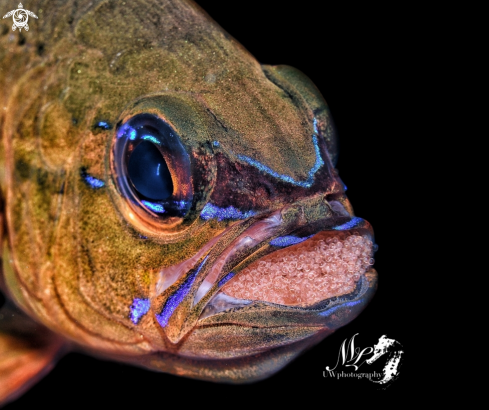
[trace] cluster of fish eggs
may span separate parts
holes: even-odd
[[[352,234],[345,237],[334,237],[312,238],[298,245],[274,252],[247,267],[235,278],[224,286],[223,291],[230,296],[242,299],[260,300],[279,304],[292,305],[311,304],[335,296],[343,295],[353,291],[360,276],[373,264],[372,253],[373,244],[370,238],[357,234]]]

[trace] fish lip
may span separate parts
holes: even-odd
[[[151,306],[160,330],[172,344],[178,344],[187,334],[189,335],[198,323],[203,311],[216,294],[220,293],[225,283],[224,277],[234,270],[239,271],[255,260],[280,248],[270,245],[270,241],[283,234],[298,233],[306,233],[314,235],[324,230],[331,230],[340,229],[345,230],[365,228],[365,235],[374,236],[370,224],[359,217],[355,219],[350,215],[339,214],[326,204],[320,214],[305,215],[305,207],[312,206],[320,206],[324,203],[322,197],[312,197],[309,202],[299,206],[293,205],[275,211],[265,216],[259,215],[250,218],[237,225],[233,225],[220,235],[219,238],[201,258],[195,266],[160,295],[156,295],[151,300]],[[353,225],[343,229],[342,225],[355,220]]]
[[[276,348],[314,340],[322,339],[353,320],[367,305],[375,293],[377,286],[377,273],[373,267],[362,275],[355,290],[349,294],[326,299],[308,307],[288,306],[256,301],[249,305],[205,315],[205,310],[179,352],[182,356],[194,358],[202,358],[202,352],[192,346],[192,339],[198,340],[203,337],[211,342],[222,338],[221,330],[232,329],[227,331],[229,336],[220,347],[213,347],[212,342],[204,358],[209,359],[237,359],[244,358],[272,350]],[[244,340],[251,333],[256,337],[257,343],[247,344],[240,340],[243,336]],[[203,345],[201,339],[197,346]]]

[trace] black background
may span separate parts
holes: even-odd
[[[171,406],[220,405],[265,406],[292,405],[292,398],[305,406],[340,404],[347,406],[393,395],[404,395],[416,388],[417,380],[412,377],[415,342],[411,309],[413,294],[411,284],[415,221],[411,219],[409,201],[413,188],[413,177],[406,174],[412,165],[411,147],[415,131],[412,119],[415,115],[412,73],[417,63],[413,56],[410,35],[412,28],[402,17],[402,10],[382,8],[374,3],[329,2],[304,0],[292,4],[273,0],[221,1],[199,0],[199,4],[227,31],[246,47],[263,64],[287,64],[298,68],[311,78],[321,91],[329,105],[340,138],[339,172],[348,189],[348,195],[357,215],[366,219],[373,225],[379,249],[375,257],[379,280],[379,288],[372,302],[358,318],[304,354],[272,378],[252,385],[232,386],[196,381],[148,371],[116,363],[102,361],[80,354],[71,354],[61,360],[55,369],[21,398],[6,407],[10,410],[48,405],[52,408],[119,406]],[[325,366],[334,366],[341,342],[357,333],[356,343],[362,347],[373,346],[382,334],[397,340],[404,346],[404,356],[399,379],[384,391],[367,380],[335,380],[322,377]]]

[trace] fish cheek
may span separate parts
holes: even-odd
[[[97,347],[101,339],[129,343],[136,343],[140,342],[138,335],[106,312],[93,302],[90,294],[85,295],[83,287],[85,279],[84,262],[86,265],[86,245],[82,240],[83,229],[86,224],[83,220],[79,205],[84,192],[89,193],[84,195],[84,200],[92,200],[92,209],[97,209],[99,202],[99,198],[104,196],[103,190],[90,188],[80,176],[79,168],[83,161],[79,161],[79,152],[74,152],[69,168],[66,172],[61,184],[57,185],[53,184],[58,190],[57,202],[59,211],[56,218],[52,235],[46,237],[44,245],[46,249],[41,260],[43,262],[38,271],[39,288],[42,289],[42,306],[34,308],[48,326],[55,329],[70,338],[82,344]],[[84,162],[88,169],[96,169],[96,164]],[[45,190],[46,197],[53,196],[51,190]],[[38,302],[31,300],[31,305]]]
[[[79,231],[79,239],[80,291],[97,309],[119,320],[123,320],[128,317],[128,307],[136,294],[147,294],[151,280],[149,274],[157,269],[158,264],[148,260],[147,255],[155,254],[154,249],[147,249],[151,246],[141,244],[142,239],[136,239],[121,223],[120,219],[114,210],[112,203],[107,195],[102,195],[95,199],[93,193],[80,193],[79,210],[80,214]],[[85,190],[90,188],[81,187]]]
[[[153,297],[161,268],[176,264],[193,255],[216,234],[209,229],[202,229],[175,243],[162,243],[157,240],[142,236],[134,229],[115,211],[114,206],[108,195],[104,195],[100,190],[93,192],[85,184],[81,184],[79,195],[78,252],[79,276],[78,283],[79,291],[91,306],[98,312],[127,326],[132,328],[133,324],[130,320],[130,309],[135,299],[147,299]],[[94,195],[99,193],[100,197]]]
[[[70,214],[70,222],[60,228],[63,232],[61,237],[72,242],[71,249],[63,252],[77,261],[78,268],[73,267],[71,277],[65,277],[64,282],[71,282],[82,297],[76,302],[90,309],[92,317],[79,314],[77,320],[83,322],[85,327],[92,326],[92,331],[103,332],[105,337],[113,338],[122,333],[120,329],[111,334],[107,329],[108,324],[103,324],[104,329],[97,329],[94,324],[93,312],[112,322],[119,322],[125,327],[133,327],[130,317],[130,308],[135,299],[146,299],[153,295],[156,282],[162,268],[176,264],[193,255],[217,233],[212,228],[200,229],[173,243],[167,243],[161,238],[151,238],[143,235],[119,213],[109,193],[109,184],[104,172],[105,147],[113,132],[109,130],[95,134],[91,134],[84,140],[76,164],[71,172],[69,187],[65,193],[72,209],[65,214]],[[105,184],[100,186],[88,183],[88,176]],[[72,231],[72,238],[68,237]]]
[[[127,243],[120,239],[132,236],[123,236],[120,232],[123,228],[107,192],[104,170],[104,158],[106,141],[111,132],[105,132],[87,137],[81,148],[80,162],[73,174],[76,192],[74,199],[77,203],[78,247],[80,270],[80,290],[93,304],[110,314],[117,316],[123,316],[121,309],[115,301],[129,299],[132,292],[138,285],[132,274],[133,270],[125,268],[124,257],[137,259],[138,251],[134,243]],[[115,297],[102,297],[104,291],[106,296],[114,294]],[[100,181],[99,185],[94,183]]]

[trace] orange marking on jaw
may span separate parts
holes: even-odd
[[[353,291],[361,275],[373,264],[372,255],[372,240],[359,234],[322,232],[310,239],[296,245],[276,251],[251,264],[222,288],[224,293],[235,298],[268,301],[274,303],[288,305],[309,305],[331,297],[343,295]]]

